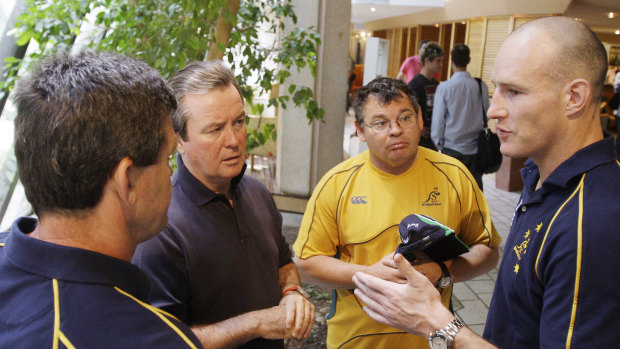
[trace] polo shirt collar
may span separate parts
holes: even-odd
[[[524,184],[524,203],[529,203],[542,200],[542,198],[545,194],[558,188],[569,188],[580,175],[591,170],[596,167],[611,162],[616,161],[616,156],[614,148],[614,137],[608,137],[584,148],[575,153],[568,159],[558,166],[545,181],[539,191],[535,191],[539,176],[539,169],[535,163],[530,159],[525,162],[525,166],[521,171]]]
[[[99,284],[118,287],[123,290],[142,300],[146,300],[150,285],[147,276],[136,266],[128,262],[96,252],[83,249],[59,245],[26,236],[36,228],[37,220],[29,217],[22,217],[14,222],[5,244],[6,259],[14,266],[33,274],[66,281],[90,284]]]
[[[217,194],[204,185],[195,177],[191,173],[184,164],[181,155],[177,154],[177,172],[175,173],[176,179],[175,184],[180,185],[183,191],[192,202],[197,206],[201,206],[223,195]],[[234,193],[238,184],[241,180],[246,170],[247,166],[248,165],[244,164],[240,174],[231,179],[231,185]]]

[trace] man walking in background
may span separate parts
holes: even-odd
[[[474,78],[465,70],[470,61],[470,50],[465,44],[456,44],[451,52],[452,66],[454,73],[450,79],[440,84],[435,93],[431,132],[431,137],[434,143],[441,152],[458,159],[470,170],[482,190],[482,173],[476,164],[477,144],[479,132],[483,129],[483,115],[489,107],[488,89],[485,83]]]

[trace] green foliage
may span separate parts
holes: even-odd
[[[95,16],[95,25],[100,31],[99,39],[94,38],[88,43],[91,49],[112,51],[133,56],[148,63],[159,71],[166,78],[191,61],[205,59],[208,45],[215,41],[215,24],[220,15],[233,23],[228,45],[218,44],[224,51],[224,57],[236,73],[246,101],[253,107],[255,94],[271,96],[268,105],[281,105],[286,108],[291,99],[294,105],[305,108],[309,122],[323,118],[324,110],[319,107],[309,87],[292,84],[288,94],[274,95],[270,93],[277,84],[283,85],[291,75],[291,71],[309,67],[312,74],[316,74],[316,48],[320,43],[319,35],[311,28],[300,28],[295,26],[297,18],[290,0],[242,0],[240,9],[236,16],[227,11],[227,0],[27,0],[28,8],[18,19],[13,35],[17,37],[19,44],[35,43],[39,46],[22,60],[14,58],[5,59],[4,75],[0,84],[0,98],[13,88],[18,69],[32,61],[57,51],[70,50],[86,16]],[[248,131],[249,149],[257,142],[262,145],[266,139],[275,137],[276,132],[265,124],[261,129]],[[259,29],[261,25],[270,33],[276,35],[276,41],[273,47],[262,47],[259,41]],[[241,63],[235,63],[234,56],[241,57]],[[248,84],[254,84],[258,87],[254,91]],[[293,27],[289,32],[287,26]]]

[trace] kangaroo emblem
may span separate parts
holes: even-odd
[[[433,191],[430,192],[428,197],[427,200],[422,203],[424,205],[440,205],[440,203],[438,201],[438,197],[440,194],[437,187],[435,187]]]

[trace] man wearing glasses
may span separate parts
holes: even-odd
[[[379,77],[360,89],[354,105],[357,132],[361,140],[367,142],[369,150],[343,162],[328,172],[318,184],[308,204],[294,249],[296,263],[302,275],[307,281],[336,289],[332,311],[328,318],[327,348],[428,348],[427,339],[376,322],[364,313],[361,302],[353,293],[352,275],[359,270],[386,280],[403,283],[407,281],[394,264],[392,256],[399,242],[398,224],[405,216],[415,213],[427,215],[455,230],[458,237],[470,247],[470,251],[444,263],[435,263],[420,253],[413,265],[440,289],[444,306],[449,307],[452,288],[450,283],[468,280],[486,272],[496,265],[498,258],[497,246],[502,241],[492,223],[487,204],[473,177],[458,160],[417,145],[424,125],[419,106],[414,95],[403,81]]]

